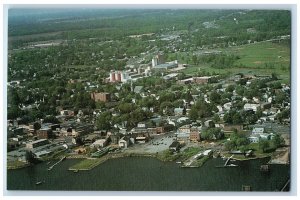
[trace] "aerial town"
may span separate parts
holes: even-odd
[[[109,160],[124,157],[153,157],[165,162],[176,162],[181,168],[200,167],[209,159],[224,158],[224,167],[237,166],[229,159],[238,161],[270,157],[268,164],[261,166],[261,170],[268,170],[269,164],[290,164],[291,85],[288,76],[290,64],[286,49],[279,49],[290,41],[290,34],[280,35],[268,38],[228,41],[224,42],[228,36],[221,36],[213,43],[196,46],[187,38],[198,31],[197,26],[191,24],[188,32],[180,31],[175,25],[158,32],[147,32],[129,35],[120,40],[90,38],[34,42],[13,46],[8,55],[9,63],[7,89],[8,93],[7,146],[7,169],[16,169],[33,166],[40,162],[47,163],[47,171],[53,170],[66,159],[79,159],[76,163],[68,167],[68,171],[79,172],[93,169]],[[256,70],[239,62],[246,52],[239,54],[239,49],[261,48],[268,52],[279,47],[275,57],[266,57],[277,61],[266,63],[257,59],[253,65],[261,66]],[[204,30],[219,29],[215,21],[209,21],[199,24]],[[252,37],[259,31],[249,25],[244,33]],[[273,69],[282,61],[280,72]],[[132,52],[123,48],[126,46],[134,48]],[[85,51],[89,57],[83,59]],[[71,47],[77,50],[70,53]],[[247,14],[235,14],[242,17]],[[37,186],[43,182],[36,181]],[[69,53],[75,56],[69,58]]]

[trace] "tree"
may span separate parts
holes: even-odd
[[[96,122],[96,125],[98,129],[105,130],[109,130],[111,127],[110,120],[111,122],[112,117],[110,112],[103,112],[98,118]]]
[[[215,91],[213,91],[210,96],[210,100],[213,102],[218,104],[219,102],[220,104],[221,96],[221,95]]]
[[[283,146],[285,143],[284,139],[279,135],[277,134],[275,134],[272,139],[271,142],[272,142],[272,146],[275,148],[277,148]]]
[[[25,158],[26,162],[30,163],[31,164],[35,163],[36,162],[36,158],[35,158],[33,153],[32,152],[28,150],[27,152],[26,150]]]
[[[259,143],[259,148],[264,154],[265,152],[270,146],[269,142],[266,140],[260,140]]]
[[[235,149],[236,147],[236,145],[234,141],[227,141],[225,144],[225,149],[229,151]]]
[[[33,125],[34,130],[39,130],[41,128],[41,124],[39,122],[35,122]]]
[[[196,108],[196,107],[193,106],[189,112],[189,117],[191,120],[196,121],[198,118],[199,117],[198,112]]]

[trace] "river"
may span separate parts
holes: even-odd
[[[270,165],[270,171],[266,173],[260,172],[260,165],[268,162],[269,158],[238,162],[231,162],[240,166],[236,167],[218,168],[214,167],[224,164],[225,161],[220,158],[208,160],[201,168],[181,168],[174,162],[162,162],[154,158],[138,157],[128,157],[109,160],[89,171],[80,171],[76,173],[66,170],[71,166],[80,161],[75,159],[67,159],[56,166],[50,171],[47,170],[48,165],[44,162],[31,167],[20,169],[7,171],[7,190],[61,190],[68,191],[72,190],[83,191],[241,191],[243,185],[250,185],[253,191],[279,191],[290,177],[290,165]],[[36,181],[46,181],[39,185],[36,185]]]

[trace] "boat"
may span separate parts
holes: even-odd
[[[38,181],[34,184],[38,185],[42,184],[42,181]]]
[[[78,170],[75,170],[72,172],[77,173],[78,173]]]
[[[178,164],[179,164],[183,163],[180,161],[175,162]]]
[[[48,171],[52,170],[53,166],[51,166],[47,169]]]
[[[42,184],[42,183],[46,181],[39,181],[37,180],[35,184],[38,185]]]

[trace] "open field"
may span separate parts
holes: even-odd
[[[191,75],[200,71],[205,71],[211,73],[225,74],[227,73],[232,74],[239,73],[243,73],[261,75],[270,75],[275,72],[284,82],[289,82],[290,76],[290,50],[288,46],[281,44],[269,42],[261,42],[257,43],[228,48],[226,49],[220,49],[223,53],[236,55],[241,58],[235,62],[235,65],[244,65],[241,67],[235,67],[223,69],[219,69],[210,67],[210,64],[191,65],[182,71],[187,74]]]

